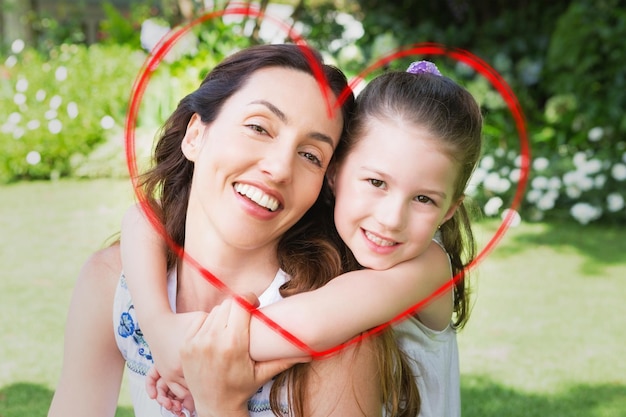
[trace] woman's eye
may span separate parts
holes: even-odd
[[[385,182],[381,180],[375,179],[370,179],[368,180],[370,184],[377,188],[382,188],[385,184]]]
[[[322,165],[322,163],[320,159],[315,155],[311,153],[307,152],[302,152],[301,155],[308,160],[316,165],[321,167]]]
[[[267,134],[267,131],[263,128],[261,126],[254,124],[248,124],[250,125],[246,125],[249,129],[253,130],[255,133],[262,134]]]

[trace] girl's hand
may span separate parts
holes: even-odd
[[[146,381],[146,389],[150,398],[154,399],[158,396],[156,380],[165,385],[174,398],[184,398],[189,395],[180,361],[180,352],[183,346],[189,327],[198,320],[203,320],[208,314],[202,310],[186,313],[167,313],[161,314],[157,317],[152,317],[152,323],[158,324],[160,330],[151,332],[152,337],[148,341],[155,366],[151,369],[158,368],[157,374],[148,374]]]
[[[196,411],[199,417],[217,416],[221,417],[236,416],[248,416],[247,403],[249,399],[261,386],[275,375],[287,369],[296,363],[309,361],[311,358],[295,358],[256,363],[249,357],[249,333],[250,313],[232,299],[227,299],[211,311],[205,319],[197,319],[191,328],[181,353],[182,367],[186,382],[194,398]],[[253,306],[259,302],[253,294],[247,297]]]
[[[191,394],[185,387],[177,386],[177,392],[184,392],[185,394],[181,397],[176,395],[160,375],[156,367],[152,367],[148,372],[146,376],[146,387],[149,397],[156,400],[163,408],[179,416],[183,416],[182,410],[184,409],[192,412],[195,408]]]
[[[152,318],[151,323],[159,323],[160,330],[155,329],[151,334],[155,336],[148,341],[153,356],[155,360],[155,364],[147,374],[146,383],[146,389],[150,398],[155,399],[166,409],[176,414],[180,413],[183,407],[190,411],[194,409],[193,401],[184,378],[180,361],[180,352],[184,344],[188,330],[195,323],[205,319],[208,313],[204,312],[190,312],[186,313],[166,313]]]

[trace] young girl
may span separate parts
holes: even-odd
[[[326,175],[335,194],[335,223],[338,234],[350,249],[360,269],[345,273],[319,288],[289,288],[289,281],[280,289],[284,299],[261,309],[263,313],[315,351],[325,351],[398,316],[450,281],[452,275],[463,274],[451,290],[436,298],[394,327],[399,346],[414,360],[412,364],[421,398],[420,416],[460,415],[459,375],[456,330],[464,325],[468,317],[468,300],[464,268],[474,258],[474,242],[462,194],[480,155],[482,118],[478,105],[469,93],[451,80],[442,76],[433,64],[422,61],[411,65],[406,73],[390,72],[373,79],[357,98],[357,110],[349,128],[349,145],[336,149],[334,162]],[[132,208],[125,218],[122,230],[122,259],[125,273],[139,319],[161,374],[167,376],[171,393],[181,398],[185,393],[182,378],[174,378],[178,370],[178,353],[183,331],[194,317],[176,317],[167,300],[164,278],[155,286],[154,276],[165,276],[165,243],[144,218],[138,208]],[[254,317],[250,323],[250,357],[257,361],[308,355]],[[271,212],[277,203],[251,188],[236,191]],[[271,128],[260,123],[256,129],[267,133]]]

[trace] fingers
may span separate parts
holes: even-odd
[[[159,380],[160,376],[156,368],[156,367],[152,366],[146,375],[146,379],[145,384],[146,388],[149,398],[154,399],[157,397],[157,381]]]

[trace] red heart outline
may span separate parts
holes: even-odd
[[[170,238],[147,203],[147,198],[138,185],[138,172],[135,154],[135,126],[140,104],[149,80],[161,61],[179,39],[193,27],[208,20],[218,17],[233,15],[268,19],[284,31],[295,44],[300,45],[310,63],[326,102],[329,116],[340,107],[350,91],[372,71],[397,59],[415,55],[443,55],[467,65],[485,77],[502,96],[514,118],[520,141],[520,176],[510,208],[494,235],[466,269],[472,269],[479,263],[493,250],[515,218],[515,212],[520,205],[528,179],[530,163],[530,152],[524,114],[515,95],[504,79],[486,62],[467,51],[448,48],[443,45],[432,43],[418,43],[405,48],[401,48],[381,58],[350,81],[348,88],[336,101],[333,107],[330,103],[322,70],[316,63],[305,41],[292,28],[283,21],[263,13],[247,4],[231,6],[228,9],[204,14],[181,28],[169,32],[157,45],[144,63],[132,88],[125,126],[125,140],[127,165],[135,193],[146,216],[170,247],[179,257],[193,266],[215,287],[231,296],[248,311],[295,346],[317,359],[327,356],[382,330],[388,326],[405,318],[435,298],[449,290],[460,279],[461,273],[456,275],[429,296],[400,314],[392,320],[367,331],[355,338],[325,351],[315,351],[299,339],[251,305],[246,299],[235,293],[226,285],[190,256]]]

